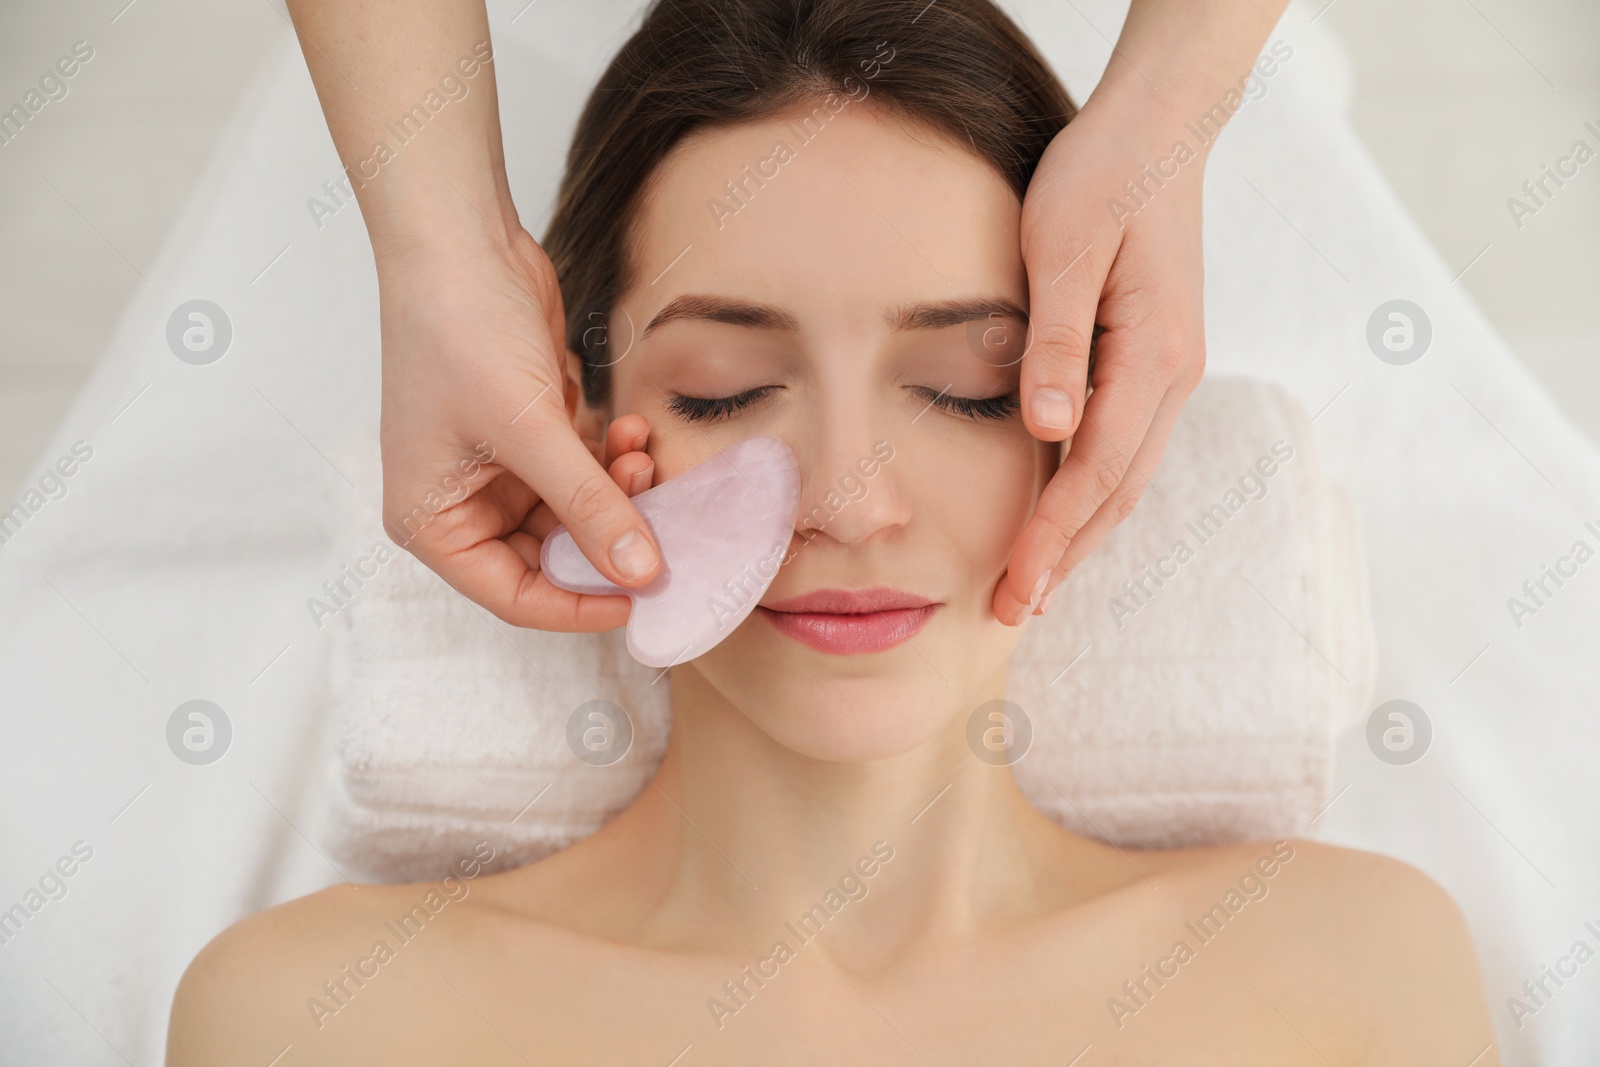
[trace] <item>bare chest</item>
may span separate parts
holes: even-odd
[[[639,1064],[685,1067],[694,1064],[1044,1064],[1089,1067],[1117,1064],[1321,1064],[1349,1062],[1338,1025],[1292,967],[1285,969],[1244,941],[1119,937],[1043,939],[975,954],[951,954],[892,976],[851,976],[832,965],[822,945],[785,937],[747,958],[702,957],[624,950],[563,938],[530,944],[525,937],[426,946],[371,983],[323,1028],[345,1025],[342,1037],[324,1046],[342,1063]]]

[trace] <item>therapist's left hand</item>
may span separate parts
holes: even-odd
[[[1193,142],[1171,105],[1154,94],[1125,87],[1108,95],[1099,90],[1049,145],[1029,185],[1022,209],[1021,244],[1029,279],[1031,332],[1021,367],[1022,412],[1029,431],[1043,441],[1069,441],[1067,453],[1018,539],[991,605],[997,618],[1011,626],[1044,609],[1056,586],[1134,508],[1156,469],[1181,407],[1200,380],[1205,361],[1202,297],[1201,181],[1206,149],[1176,168],[1176,173],[1139,202],[1130,197],[1123,183],[1146,181],[1143,169],[1171,157],[1175,141]],[[1090,342],[1097,324],[1105,330],[1095,342],[1093,381],[1088,383]],[[1113,211],[1112,201],[1122,202],[1132,213]]]

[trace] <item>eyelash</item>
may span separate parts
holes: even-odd
[[[779,386],[770,385],[756,388],[737,395],[725,397],[701,398],[680,395],[672,397],[667,401],[667,409],[687,421],[715,421],[729,416],[735,412],[758,401]]]
[[[720,420],[764,398],[771,392],[781,387],[768,385],[727,397],[702,398],[679,395],[667,400],[667,408],[677,416],[691,422]],[[995,421],[1007,418],[1020,410],[1020,400],[1015,392],[988,398],[967,398],[920,387],[914,390],[926,396],[931,405],[949,413],[975,420]]]
[[[947,412],[976,420],[988,420],[995,421],[1007,418],[1021,410],[1018,394],[1013,392],[990,398],[971,398],[955,396],[929,389],[917,389],[928,397],[931,404]]]

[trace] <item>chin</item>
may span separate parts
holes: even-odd
[[[951,705],[948,687],[934,676],[931,681],[909,678],[901,671],[861,677],[766,679],[761,689],[770,696],[757,706],[745,705],[745,715],[776,742],[803,756],[828,762],[855,763],[886,759],[910,752],[944,731],[960,710]]]
[[[954,729],[964,728],[957,722],[984,701],[1003,694],[1006,665],[1019,633],[990,616],[988,622],[958,641],[956,633],[926,634],[919,641],[920,652],[906,644],[868,655],[831,655],[806,648],[790,639],[761,629],[765,624],[752,618],[745,629],[697,661],[695,667],[730,706],[775,742],[804,757],[838,763],[868,762],[903,755]]]

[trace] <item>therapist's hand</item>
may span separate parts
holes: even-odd
[[[379,283],[383,368],[382,419],[383,513],[386,532],[462,593],[513,625],[557,631],[596,631],[624,625],[629,609],[625,596],[581,596],[554,587],[538,570],[540,542],[557,520],[566,524],[585,555],[605,577],[622,586],[644,585],[660,571],[659,553],[642,517],[573,428],[576,389],[567,387],[564,310],[550,259],[520,224],[505,172],[493,50],[484,0],[409,0],[375,6],[362,0],[288,0],[293,21],[336,146],[371,240]],[[453,77],[457,90],[421,135],[382,155],[374,149],[396,141],[393,119],[442,86],[441,77]]]
[[[1127,92],[1119,96],[1094,96],[1050,144],[1028,188],[1023,207],[1021,240],[1030,286],[1030,335],[1021,368],[1022,414],[1030,433],[1045,441],[1070,440],[1066,456],[1021,534],[992,602],[997,618],[1014,625],[1042,606],[1055,587],[1135,506],[1154,473],[1181,407],[1200,379],[1205,363],[1202,293],[1201,191],[1204,156],[1164,168],[1177,174],[1136,202],[1122,183],[1145,180],[1141,168],[1169,157],[1177,140],[1195,141],[1165,104],[1151,95]],[[1087,389],[1090,344],[1096,323],[1105,330],[1096,341],[1092,393]],[[1133,213],[1113,211],[1113,199]]]
[[[1182,405],[1197,384],[1205,367],[1201,240],[1201,183],[1217,122],[1226,122],[1285,0],[1133,0],[1107,70],[1076,118],[1056,135],[1036,170],[1024,199],[1020,237],[1030,285],[1030,335],[1021,367],[1022,414],[1031,433],[1045,441],[1070,441],[1066,457],[1021,534],[992,600],[996,618],[1013,625],[1047,606],[1057,584],[1136,506],[1159,462]],[[1089,347],[1096,323],[1104,329],[1095,346],[1092,394],[1086,396]],[[1189,123],[1202,115],[1212,131],[1204,141]],[[1181,141],[1191,155],[1174,152]]]
[[[568,401],[577,397],[565,374],[564,311],[551,262],[532,237],[512,222],[508,234],[416,248],[378,257],[383,349],[382,439],[385,524],[390,536],[461,592],[510,624],[546,630],[591,631],[621,627],[629,617],[626,597],[577,595],[553,586],[538,568],[541,542],[558,520],[567,524],[580,548],[609,579],[623,585],[643,585],[660,569],[651,532],[593,451],[573,429]]]

